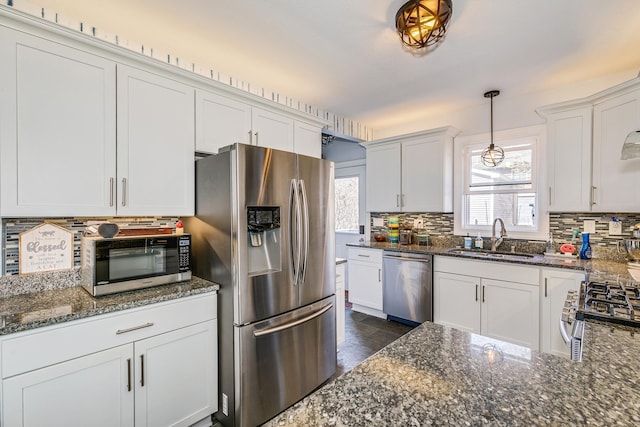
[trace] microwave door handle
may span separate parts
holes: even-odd
[[[307,260],[309,251],[309,214],[306,190],[305,185],[303,180],[299,180],[299,191],[301,210],[301,214],[302,220],[300,225],[301,231],[302,241],[300,242],[302,246],[302,264],[300,270],[300,277],[299,284],[304,283],[306,275]]]

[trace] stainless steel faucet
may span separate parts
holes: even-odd
[[[502,219],[498,217],[494,220],[492,229],[491,246],[491,251],[496,251],[499,246],[503,243],[503,238],[507,236],[507,232],[504,223]],[[500,237],[496,240],[496,223],[500,221],[501,228],[500,233]]]

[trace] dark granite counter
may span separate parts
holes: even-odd
[[[502,253],[503,258],[492,258],[482,254],[488,252],[475,252],[475,255],[473,249],[461,251],[465,253],[454,252],[457,248],[433,246],[409,245],[403,245],[385,242],[366,242],[358,244],[349,244],[346,246],[362,247],[385,250],[390,250],[404,252],[421,253],[487,261],[494,262],[504,262],[554,268],[562,268],[620,275],[630,279],[626,264],[621,262],[602,259],[582,260],[575,257],[548,257],[541,254],[532,254],[533,256],[524,258],[518,256],[510,257],[508,252]]]
[[[220,285],[198,278],[183,282],[98,297],[93,297],[82,288],[78,286],[45,290],[0,298],[0,335],[4,335],[74,320],[151,304],[218,290]]]
[[[640,366],[640,334],[599,324],[589,324],[585,333],[587,344],[583,362],[579,363],[488,338],[427,322],[383,349],[352,370],[321,388],[270,421],[266,426],[353,426],[357,425],[414,426],[434,425],[443,426],[527,426],[538,425],[561,426],[581,425],[602,426],[640,426],[640,384],[637,373]]]

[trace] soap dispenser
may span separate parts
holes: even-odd
[[[582,233],[582,245],[579,253],[580,259],[583,259],[588,260],[592,258],[592,250],[590,244],[590,242],[589,233]]]
[[[483,249],[483,239],[479,232],[478,235],[476,239],[475,240],[475,248],[478,249]]]

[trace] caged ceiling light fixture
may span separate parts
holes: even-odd
[[[491,119],[490,136],[490,143],[489,147],[484,150],[481,155],[481,160],[483,164],[488,167],[495,167],[501,164],[504,159],[504,150],[500,147],[494,145],[493,116],[493,98],[501,93],[497,90],[492,90],[483,94],[485,98],[490,98],[491,110],[490,115]]]
[[[444,36],[446,32],[446,28],[452,14],[452,0],[411,0],[404,4],[398,11],[395,18],[397,30],[403,44],[414,49],[419,49],[434,45],[440,41]]]

